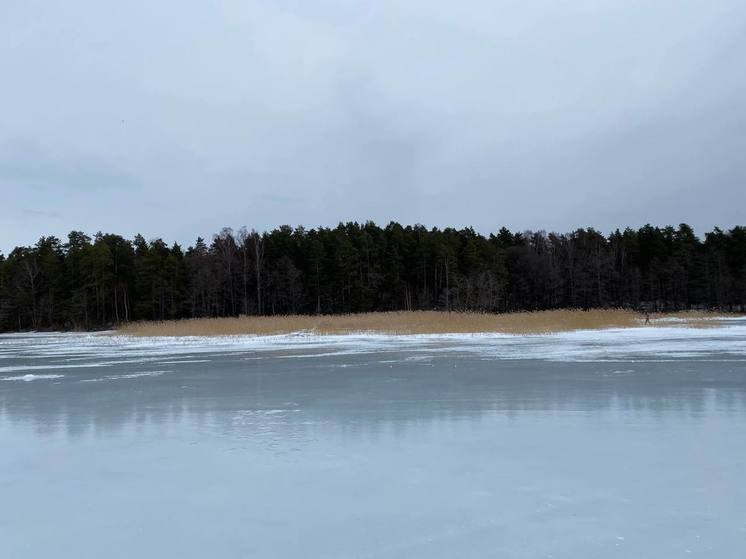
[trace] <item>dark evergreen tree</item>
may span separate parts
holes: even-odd
[[[512,232],[504,228],[486,237],[470,229],[428,229],[421,225],[405,226],[392,222],[382,228],[371,222],[362,224],[351,222],[332,228],[303,229],[284,226],[263,234],[243,227],[237,234],[227,228],[215,235],[209,247],[201,237],[184,251],[177,243],[169,247],[162,239],[148,241],[139,234],[131,241],[118,235],[98,233],[92,238],[77,230],[70,233],[65,244],[55,237],[42,237],[34,246],[14,248],[7,256],[0,255],[0,330],[105,328],[126,321],[228,316],[246,314],[333,313],[399,310],[500,311],[618,307],[655,310],[710,309],[746,310],[746,226],[726,231],[716,228],[700,240],[689,225],[617,230],[606,236],[591,228],[561,234],[538,231]]]

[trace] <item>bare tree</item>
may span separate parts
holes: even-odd
[[[257,314],[262,315],[263,313],[262,294],[262,269],[264,261],[264,235],[260,234],[256,231],[253,228],[249,236],[253,251],[254,265],[256,280]]]
[[[246,227],[244,226],[240,228],[237,239],[239,243],[241,253],[242,271],[243,304],[243,314],[248,316],[248,282],[249,260],[249,240],[250,236]]]
[[[226,286],[228,293],[228,299],[230,303],[230,314],[235,315],[236,311],[235,306],[235,293],[233,281],[233,265],[237,250],[236,243],[233,234],[232,228],[223,228],[219,234],[214,236],[213,244],[222,262],[226,281]]]
[[[31,297],[32,309],[32,328],[36,330],[38,326],[37,305],[37,290],[36,281],[39,275],[40,271],[37,258],[34,256],[28,256],[23,262],[26,274],[28,280],[29,290]]]

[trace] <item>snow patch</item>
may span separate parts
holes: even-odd
[[[0,335],[0,352],[25,360],[34,359],[34,364],[0,366],[0,373],[7,372],[105,367],[136,363],[168,364],[210,362],[212,357],[232,355],[239,359],[250,360],[281,358],[290,360],[368,354],[379,354],[385,363],[425,361],[447,353],[470,353],[489,360],[510,359],[538,359],[556,361],[626,362],[680,359],[721,359],[739,361],[746,360],[746,320],[733,317],[712,327],[684,327],[673,324],[599,330],[582,330],[549,334],[521,335],[489,333],[392,335],[378,334],[317,335],[309,333],[298,333],[266,336],[178,337],[134,337],[115,334],[88,333]],[[59,364],[65,358],[77,360]]]
[[[159,371],[146,371],[134,373],[126,374],[114,375],[110,375],[105,377],[92,379],[84,379],[80,382],[100,382],[110,380],[114,380],[131,379],[143,377],[159,376],[165,373],[169,373],[174,371],[168,370],[161,370]]]
[[[25,375],[15,376],[10,376],[0,377],[0,380],[7,381],[21,381],[28,382],[36,380],[51,379],[63,378],[65,376],[63,375],[50,374],[46,375],[26,374]]]

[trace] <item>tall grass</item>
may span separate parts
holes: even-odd
[[[138,336],[210,336],[233,335],[266,335],[299,332],[307,332],[317,334],[374,333],[399,334],[488,333],[535,334],[574,330],[640,326],[644,323],[644,318],[639,313],[625,310],[554,310],[549,311],[494,314],[467,312],[416,311],[412,312],[379,312],[339,315],[307,316],[303,315],[281,316],[243,316],[236,318],[208,318],[155,322],[141,322],[124,325],[119,329],[121,333]],[[684,324],[705,324],[707,319],[716,315],[708,313],[677,313],[664,316],[676,317]],[[664,315],[656,315],[651,317],[654,323]]]

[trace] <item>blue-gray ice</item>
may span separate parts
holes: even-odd
[[[746,551],[746,325],[738,320],[720,328],[646,328],[538,336],[386,336],[150,339],[136,339],[100,334],[0,335],[0,558],[59,558],[415,558],[743,558]]]

